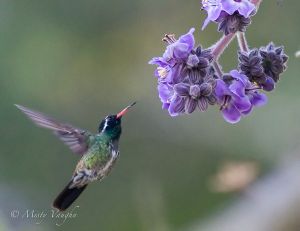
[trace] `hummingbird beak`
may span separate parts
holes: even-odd
[[[120,118],[127,113],[130,108],[136,104],[136,102],[133,103],[125,108],[117,114],[116,118],[117,117],[118,120]]]

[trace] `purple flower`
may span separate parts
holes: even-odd
[[[228,14],[224,12],[222,12],[222,17],[220,16],[217,21],[218,23],[218,30],[219,32],[223,32],[226,35],[240,31],[241,32],[245,32],[247,27],[250,25],[251,21],[251,19],[249,18],[247,18],[241,15],[236,11],[236,12],[231,15]]]
[[[217,84],[215,90],[215,94],[217,98],[218,102],[221,106],[221,110],[224,118],[227,122],[232,123],[238,123],[243,115],[248,115],[252,110],[254,106],[260,106],[264,105],[267,101],[266,95],[260,93],[255,85],[251,83],[246,75],[240,74],[237,70],[233,70],[229,73],[233,80],[229,83],[227,83],[222,80],[221,79],[217,80]]]
[[[165,82],[159,82],[158,85],[158,89],[159,97],[162,103],[162,108],[169,111],[169,114],[172,116],[177,116],[183,113],[184,111],[184,99],[176,94],[173,88],[173,86]]]
[[[166,50],[163,56],[164,59],[169,61],[171,60],[180,61],[186,61],[195,45],[195,41],[193,33],[194,33],[195,29],[191,28],[189,32],[187,34],[183,35],[182,35],[177,41],[174,36],[170,37],[170,35],[165,35],[167,36],[163,39],[170,45],[168,45]]]
[[[207,49],[203,49],[200,45],[195,47],[195,40],[194,35],[195,29],[191,28],[188,32],[177,39],[174,34],[166,34],[162,40],[167,43],[165,50],[161,56],[152,58],[149,64],[156,65],[156,69],[154,74],[157,78],[157,84],[158,96],[162,103],[162,109],[167,110],[171,117],[187,114],[190,114],[196,111],[204,111],[208,109],[209,105],[217,105],[226,121],[233,124],[238,122],[244,117],[250,114],[255,107],[264,106],[267,102],[267,98],[263,91],[272,91],[279,80],[282,73],[286,70],[288,57],[284,52],[283,47],[276,47],[272,42],[265,47],[250,49],[248,47],[244,32],[251,23],[251,17],[256,13],[256,9],[260,2],[253,0],[202,0],[202,10],[207,11],[207,17],[203,25],[202,30],[212,21],[218,24],[218,31],[224,34],[222,38],[214,45]],[[238,32],[239,47],[241,51],[238,52],[238,70],[233,70],[228,73],[224,74],[218,58],[219,58],[231,41],[231,37],[226,35],[234,35]]]
[[[168,44],[167,48],[162,57],[155,57],[151,60],[150,60],[149,64],[157,65],[158,66],[155,72],[155,76],[169,83],[174,82],[179,82],[181,77],[185,77],[183,73],[183,67],[186,65],[197,65],[199,62],[192,52],[194,48],[195,42],[194,36],[193,34],[195,30],[193,27],[187,34],[183,35],[177,40],[176,40],[174,35],[166,35],[163,40]]]
[[[210,21],[217,22],[229,22],[232,24],[233,19],[228,20],[224,20],[229,16],[233,15],[237,12],[239,16],[243,16],[241,17],[234,17],[235,20],[239,18],[239,21],[234,23],[237,25],[235,27],[238,29],[245,30],[244,26],[246,26],[251,22],[246,20],[256,12],[256,8],[255,5],[248,0],[202,0],[202,9],[206,10],[207,12],[207,17],[202,27],[202,30],[207,26]],[[222,24],[222,28],[227,28],[227,26]]]
[[[207,17],[202,27],[202,30],[204,30],[211,20],[212,21],[216,21],[219,17],[223,9],[223,7],[221,1],[222,0],[202,0],[202,9],[206,10],[207,12]]]
[[[163,104],[162,108],[164,109],[168,109],[172,98],[174,94],[173,87],[166,83],[160,82],[158,85],[157,90],[158,88],[159,97],[161,101]]]
[[[191,114],[197,108],[201,111],[206,111],[209,105],[214,105],[216,102],[216,98],[214,95],[214,90],[216,83],[214,79],[209,78],[202,82],[198,82],[192,83],[187,77],[184,82],[178,83],[174,85],[164,82],[159,81],[158,86],[158,91],[159,97],[162,103],[162,108],[168,111],[171,116],[177,116],[184,113],[187,114]]]
[[[239,97],[233,97],[235,96],[230,90],[228,86],[223,80],[219,79],[218,81],[217,79],[217,84],[215,90],[215,94],[217,98],[218,102],[221,106],[220,111],[221,109],[224,118],[227,122],[232,123],[236,123],[240,121],[241,115],[240,111],[235,104],[236,100],[238,103],[238,105],[243,105],[243,106],[247,111],[250,107],[250,103],[245,97],[240,99]]]
[[[162,57],[155,57],[148,63],[153,64],[158,66],[154,73],[159,79],[172,84],[175,84],[183,81],[186,76],[191,76],[199,78],[203,78],[206,76],[209,69],[209,66],[213,59],[213,57],[210,50],[206,49],[202,49],[201,46],[195,48],[195,40],[193,34],[195,30],[192,28],[188,33],[182,36],[177,40],[175,39],[174,35],[166,35],[163,40],[168,44],[166,49]]]
[[[155,71],[155,76],[158,77],[158,93],[164,109],[168,110],[171,116],[176,116],[185,113],[192,113],[197,107],[202,111],[206,110],[209,104],[213,104],[217,101],[212,95],[215,84],[214,77],[210,70],[213,57],[209,49],[202,49],[201,46],[195,48],[194,29],[193,27],[187,34],[183,35],[176,40],[174,35],[166,35],[163,40],[168,44],[166,49],[162,57],[155,57],[148,63],[157,65],[157,69]],[[186,93],[180,92],[179,87],[186,85]]]
[[[182,82],[185,77],[190,76],[193,78],[195,77],[200,79],[206,77],[210,64],[213,59],[210,49],[202,49],[201,46],[195,48],[195,40],[193,35],[194,29],[193,27],[188,33],[182,36],[177,40],[175,39],[174,35],[166,35],[163,40],[168,43],[167,47],[162,57],[155,57],[148,63],[153,64],[158,66],[155,72],[155,74],[159,79],[169,83],[174,84]]]
[[[276,47],[271,41],[266,47],[262,47],[259,49],[255,48],[247,52],[239,51],[238,55],[239,57],[239,68],[242,74],[244,74],[249,78],[250,82],[256,83],[257,85],[261,87],[266,91],[271,91],[275,89],[275,84],[279,79],[281,74],[286,70],[287,66],[288,56],[284,52],[284,47]]]
[[[208,107],[209,104],[213,106],[216,102],[216,99],[214,95],[215,81],[216,80],[211,79],[207,79],[207,80],[201,83],[194,83],[190,81],[189,82],[179,83],[174,86],[174,90],[178,96],[182,97],[182,102],[181,102],[184,108],[184,113],[189,114],[193,113],[196,109],[197,108],[201,111],[206,111]]]
[[[265,74],[270,77],[276,82],[280,81],[279,80],[280,75],[286,70],[287,66],[288,57],[284,52],[284,48],[283,46],[279,47],[276,47],[273,42],[270,42],[266,47],[262,47],[258,50],[262,58],[262,63],[264,70]]]
[[[237,96],[242,98],[246,96],[251,104],[249,109],[248,107],[248,110],[243,110],[246,108],[241,108],[240,112],[244,115],[248,115],[252,110],[253,106],[262,106],[266,104],[267,103],[267,99],[266,95],[259,92],[258,90],[262,89],[261,88],[255,84],[251,83],[248,78],[248,77],[240,73],[236,70],[231,70],[230,75],[235,79],[229,87],[232,92]]]
[[[250,17],[250,15],[254,13],[255,9],[255,5],[248,0],[222,0],[222,6],[224,11],[230,15],[231,15],[236,11],[238,11],[238,13],[246,18]]]
[[[251,82],[255,82],[260,85],[266,82],[267,77],[264,72],[264,69],[262,65],[262,58],[259,53],[258,49],[255,48],[247,52],[243,51],[238,51],[239,68],[242,74],[246,75],[249,79]]]
[[[275,86],[275,82],[272,78],[265,74],[265,71],[263,65],[263,59],[260,54],[259,50],[255,48],[256,49],[253,49],[248,52],[239,51],[238,53],[239,59],[239,68],[242,74],[244,74],[249,78],[250,82],[255,83],[259,86],[260,86],[266,91],[270,91],[274,90]]]

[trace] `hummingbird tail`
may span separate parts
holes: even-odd
[[[70,186],[73,182],[71,181],[56,198],[53,203],[53,207],[59,209],[57,210],[63,211],[67,209],[79,196],[83,191],[86,188],[87,184],[81,187],[76,187],[70,188]]]

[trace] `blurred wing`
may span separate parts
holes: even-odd
[[[24,113],[37,125],[41,127],[49,129],[54,131],[55,136],[56,135],[75,153],[83,155],[88,149],[93,136],[90,132],[79,129],[66,124],[60,123],[49,117],[41,113],[19,105],[16,105],[17,109],[18,108]]]

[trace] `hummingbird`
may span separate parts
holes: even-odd
[[[119,156],[119,150],[118,145],[121,134],[121,119],[136,102],[134,102],[116,114],[107,116],[100,122],[97,134],[93,134],[88,131],[80,129],[68,124],[59,122],[49,116],[20,105],[14,105],[24,113],[38,126],[52,130],[57,137],[61,140],[75,153],[80,155],[81,157],[69,182],[53,202],[52,206],[61,211],[66,210],[79,196],[82,193],[89,183],[97,180],[101,181],[103,179],[110,173],[116,162]]]

